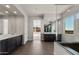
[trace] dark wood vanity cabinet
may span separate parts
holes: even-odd
[[[7,54],[8,53],[7,50],[7,40],[1,40],[0,43],[0,55]]]
[[[0,54],[0,55],[9,54],[13,52],[16,48],[22,45],[22,37],[24,36],[21,35],[19,36],[13,37],[6,39],[0,41],[0,52],[3,52],[1,53]]]
[[[14,38],[9,38],[8,41],[7,48],[7,52],[10,53],[18,46],[16,46],[17,42],[17,38],[16,40],[17,37],[12,37]]]
[[[62,40],[62,34],[58,34],[57,36],[57,40],[55,41],[61,42]]]
[[[56,35],[54,34],[44,34],[44,41],[49,42],[54,42],[56,39]]]
[[[16,43],[17,41],[17,47],[23,44],[22,43],[23,36],[18,36],[17,39]]]
[[[57,38],[56,38],[56,34],[43,34],[43,39],[44,39],[44,41],[46,41],[46,42],[54,42],[55,41],[61,42],[62,41],[62,34],[57,34]],[[57,39],[57,40],[56,40]]]

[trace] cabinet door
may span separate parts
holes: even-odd
[[[1,51],[1,40],[0,43],[0,56],[2,52]]]
[[[22,40],[21,36],[17,36],[17,46],[20,46],[22,44]]]
[[[8,54],[7,49],[7,39],[3,40],[1,40],[0,43],[0,54],[3,55],[4,54]]]
[[[54,42],[55,38],[56,40],[56,35],[54,34],[44,34],[44,41],[50,42]]]
[[[16,37],[12,37],[14,38],[9,38],[8,41],[8,49],[7,49],[10,54],[16,47]]]

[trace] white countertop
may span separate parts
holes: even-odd
[[[15,35],[9,34],[5,34],[7,35],[0,35],[0,40],[4,40],[5,39],[10,38],[21,35],[22,34],[13,34]]]
[[[57,33],[48,32],[44,32],[44,34],[55,34]]]
[[[76,42],[58,42],[61,43],[79,43],[78,41]]]
[[[70,53],[71,51],[74,55],[79,55],[79,53],[76,51],[68,47],[65,47],[56,42],[54,42],[54,55],[73,55]],[[68,52],[69,50],[70,52]]]
[[[56,42],[54,42],[54,55],[69,55],[71,54],[67,52],[69,51],[67,51]]]

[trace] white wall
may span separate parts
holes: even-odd
[[[26,10],[19,4],[15,4],[17,5],[13,5],[23,14],[24,18],[24,43],[25,45],[28,40],[28,16]]]
[[[6,30],[7,34],[21,34],[24,35],[24,16],[15,16],[15,15],[11,15],[11,16],[10,15],[9,16],[5,16],[0,20],[0,33],[2,33],[2,34],[5,32],[3,30]],[[6,25],[4,22],[5,20],[8,20],[8,24]],[[7,29],[6,29],[6,26],[7,26]],[[6,26],[3,25],[6,25]],[[8,26],[7,25],[8,25]]]
[[[0,33],[2,33],[3,35],[4,31],[2,30],[6,30],[7,34],[20,34],[24,35],[24,16],[19,15],[21,16],[10,15],[8,16],[4,16],[4,17],[0,19]],[[8,20],[8,23],[7,30],[5,29],[6,27],[2,25],[7,25],[3,22],[6,20]]]
[[[19,34],[24,34],[24,16],[18,16],[20,17],[16,17],[16,32]]]
[[[8,23],[9,31],[8,29],[9,34],[15,34],[16,32],[16,17],[14,16],[8,16],[7,18],[9,21],[9,25]]]
[[[22,34],[23,36],[24,32],[24,17],[22,16],[8,16],[7,18],[9,23],[8,25],[9,27],[9,31],[8,29],[9,34]]]
[[[59,34],[63,34],[63,21],[64,20],[60,19],[56,22],[58,23],[57,25],[58,29],[57,27],[57,33]]]
[[[28,16],[26,15],[24,15],[24,43],[25,45],[28,40],[29,40],[28,38],[29,34],[28,36],[28,24],[29,26],[28,20]]]
[[[29,21],[28,19],[28,37],[29,41],[32,40],[33,40],[33,22],[34,18],[32,17],[28,17]]]
[[[1,18],[0,20],[0,34],[4,33],[3,32],[3,22]]]
[[[75,19],[74,28],[74,34],[65,34],[65,33],[64,29],[65,31],[64,25],[64,21],[66,17],[70,15],[74,15],[74,17],[76,13],[79,13],[78,9],[79,11],[79,6],[75,7],[74,7],[69,10],[71,10],[68,14],[67,12],[63,14],[63,18],[62,21],[63,19],[63,24],[62,29],[63,27],[63,31],[62,35],[63,33],[62,40],[64,42],[79,42],[79,25],[78,27],[79,23],[79,20],[77,19]]]

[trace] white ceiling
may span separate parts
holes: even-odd
[[[56,5],[52,4],[21,4],[20,6],[25,10],[25,14],[26,13],[30,16],[37,16],[42,15],[51,14],[56,15]],[[1,14],[4,15],[22,15],[22,14],[16,7],[11,4],[9,4],[10,8],[6,8],[5,6],[7,5],[4,4],[0,4],[0,16]],[[61,14],[62,13],[67,9],[72,6],[70,5],[57,5],[57,14]],[[18,14],[14,14],[13,11],[16,11],[17,13]],[[6,14],[5,11],[6,11],[10,12]]]
[[[20,5],[26,12],[29,16],[35,16],[48,14],[54,14],[55,16],[56,12],[56,5],[52,4],[22,4],[24,5]],[[67,9],[71,7],[71,5],[57,5],[57,14],[61,14],[62,13]]]
[[[9,9],[8,7],[7,9],[6,4],[0,4],[0,15],[22,15],[22,14],[16,7],[11,4],[7,4],[11,7]],[[8,13],[5,13],[5,11],[8,11]],[[16,11],[16,14],[13,12]]]
[[[63,5],[57,5],[57,13],[60,14],[69,9],[71,9],[69,8],[73,5],[65,5],[61,4]]]

